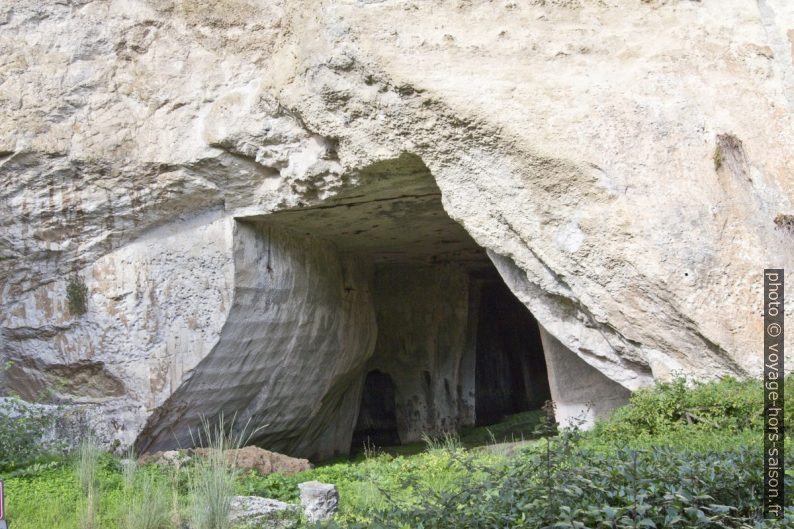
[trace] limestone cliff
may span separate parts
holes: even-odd
[[[606,404],[677,370],[697,378],[761,373],[761,272],[764,267],[794,268],[794,234],[773,224],[776,215],[794,213],[794,4],[785,0],[609,0],[455,1],[75,0],[58,4],[21,0],[0,3],[0,361],[0,391],[86,407],[105,438],[150,449],[184,444],[199,415],[238,412],[267,426],[259,442],[290,453],[324,456],[348,450],[367,369],[389,370],[388,351],[423,342],[416,355],[427,353],[396,398],[412,402],[415,419],[399,414],[403,436],[472,422],[471,278],[492,265],[540,324],[552,396],[575,411],[590,398]],[[392,291],[382,277],[405,278],[404,299],[388,303],[406,310],[387,322],[380,314]],[[85,313],[70,306],[69,285],[86,286]],[[441,295],[437,308],[417,309],[410,296]],[[403,335],[388,322],[410,324],[414,335]],[[429,264],[447,267],[444,273],[421,275]]]

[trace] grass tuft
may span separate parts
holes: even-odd
[[[123,525],[124,529],[166,529],[172,527],[170,497],[169,492],[164,484],[150,475],[138,476],[138,488],[129,496],[128,505]]]
[[[227,428],[222,413],[213,424],[207,418],[202,418],[202,427],[193,443],[207,448],[205,457],[199,458],[191,476],[190,484],[191,500],[191,528],[196,529],[228,529],[230,525],[229,519],[238,473],[236,465],[236,450],[244,446],[253,433],[246,435],[247,423],[238,434],[234,434],[234,418]]]
[[[89,435],[83,439],[78,447],[75,465],[75,472],[83,494],[84,501],[81,516],[83,529],[92,529],[97,526],[96,523],[99,499],[98,465],[99,465],[100,448],[96,440],[93,436]]]

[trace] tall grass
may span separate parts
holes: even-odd
[[[180,465],[172,466],[168,476],[169,480],[170,490],[171,518],[171,523],[172,527],[180,528],[183,526],[182,513],[180,507],[180,495],[179,484],[181,472]]]
[[[442,452],[455,453],[460,451],[463,447],[459,437],[454,433],[446,432],[441,435],[436,437],[432,437],[425,432],[422,436],[422,440],[427,446],[427,450],[430,452]]]
[[[135,454],[132,448],[127,451],[125,459],[121,461],[122,467],[122,481],[125,494],[129,494],[133,489],[138,468],[137,462],[135,458]]]
[[[138,486],[134,492],[128,496],[128,505],[123,522],[124,529],[167,529],[172,527],[170,495],[165,485],[149,475],[137,476]]]
[[[230,529],[229,517],[238,473],[236,465],[236,450],[244,446],[254,432],[246,435],[248,423],[238,434],[234,433],[234,418],[227,429],[222,413],[213,424],[207,418],[202,418],[202,427],[197,439],[193,438],[194,444],[206,448],[205,457],[200,458],[190,477],[191,503],[191,529]]]
[[[97,526],[96,522],[99,503],[99,492],[98,469],[100,450],[99,446],[95,438],[90,435],[83,439],[78,448],[75,464],[75,472],[83,494],[84,502],[81,518],[82,529],[93,529]]]

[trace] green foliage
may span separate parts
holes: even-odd
[[[608,527],[619,528],[652,527],[684,527],[688,528],[765,526],[761,520],[762,464],[760,451],[743,449],[697,454],[665,448],[643,451],[619,449],[608,455],[579,448],[574,441],[549,442],[546,450],[527,451],[509,464],[499,465],[486,464],[472,456],[460,456],[458,463],[466,469],[456,486],[440,491],[424,486],[415,480],[403,479],[403,486],[412,488],[420,501],[393,500],[386,508],[372,513],[372,519],[356,527],[420,527],[424,529],[449,529],[463,527],[504,527],[527,528],[564,527]],[[789,495],[794,493],[794,482],[789,478],[786,483]],[[787,523],[794,523],[794,509],[789,509]],[[788,464],[794,464],[790,456]]]
[[[637,391],[632,397],[629,405],[617,410],[609,421],[601,421],[585,437],[585,444],[605,447],[627,445],[646,448],[662,445],[694,450],[705,450],[718,446],[734,445],[751,443],[756,444],[762,441],[760,434],[763,421],[763,391],[761,380],[738,381],[732,378],[725,378],[717,382],[688,384],[682,379]],[[785,424],[794,424],[794,376],[790,376],[785,379],[786,393],[786,405]]]
[[[191,528],[196,529],[226,529],[230,527],[229,516],[238,472],[235,459],[231,455],[230,450],[236,450],[245,445],[248,438],[245,426],[238,434],[234,435],[234,418],[228,428],[225,424],[223,414],[212,425],[207,418],[202,421],[203,430],[195,441],[206,448],[206,455],[198,459],[190,475],[191,503]]]
[[[6,496],[6,513],[9,524],[13,529],[39,529],[44,528],[63,529],[77,527],[77,509],[82,496],[75,472],[71,465],[61,463],[56,466],[45,469],[35,475],[7,478],[5,482]]]
[[[79,316],[85,313],[87,309],[86,304],[88,290],[83,280],[78,276],[72,276],[67,284],[66,291],[68,304],[70,312],[73,316]]]
[[[790,507],[787,520],[779,523],[760,520],[762,486],[761,381],[740,382],[727,378],[716,383],[687,385],[682,380],[638,392],[629,405],[588,433],[543,431],[550,436],[521,443],[516,452],[506,455],[486,448],[464,449],[455,437],[430,441],[427,451],[409,456],[370,453],[363,459],[328,464],[296,475],[260,475],[254,470],[226,481],[223,472],[210,471],[230,464],[227,458],[194,459],[181,468],[147,465],[128,468],[118,458],[101,454],[96,465],[97,502],[95,527],[111,529],[134,527],[182,527],[181,514],[195,515],[195,502],[234,494],[257,495],[297,503],[299,482],[315,480],[337,484],[341,499],[340,511],[328,527],[445,529],[450,528],[535,528],[557,527],[624,528],[631,527],[684,528],[773,528],[794,526],[794,511]],[[56,463],[31,467],[31,473],[10,478],[6,484],[9,492],[8,513],[13,529],[74,529],[81,524],[83,493],[77,474],[69,466]],[[788,424],[792,424],[794,389],[791,376],[786,380]],[[146,521],[142,505],[154,505],[153,522]],[[785,480],[789,502],[794,494],[791,471]],[[794,469],[794,458],[787,456],[786,465]],[[131,522],[135,507],[141,521]],[[527,417],[510,419],[526,424]],[[239,444],[227,439],[222,446]]]
[[[85,529],[86,497],[83,493],[81,481],[75,468],[78,454],[71,461],[64,459],[49,464],[34,474],[30,473],[23,476],[6,477],[7,516],[12,529]],[[122,463],[115,457],[108,454],[100,454],[95,468],[96,500],[94,504],[94,527],[105,529],[125,529],[130,510],[135,505],[145,505],[144,483],[151,480],[158,493],[165,491],[168,499],[172,483],[168,471],[153,465],[138,468],[132,487],[125,487]],[[184,500],[187,495],[187,485],[180,482],[180,495]],[[182,527],[180,523],[171,522],[164,527],[175,528]]]
[[[32,405],[20,399],[12,397],[0,399],[0,471],[6,472],[15,471],[19,473],[23,472],[25,468],[36,463],[42,464],[52,459],[52,454],[62,448],[64,444],[57,442],[44,442],[57,421],[56,413],[51,409]]]
[[[341,498],[340,510],[337,519],[346,523],[367,523],[370,519],[370,513],[386,509],[391,501],[411,502],[420,500],[412,487],[404,487],[404,480],[411,480],[425,488],[440,492],[454,489],[467,471],[458,461],[458,455],[466,453],[463,449],[454,448],[450,451],[441,446],[433,450],[410,456],[394,456],[387,454],[379,454],[361,461],[330,464],[291,476],[276,474],[262,476],[254,471],[246,473],[238,483],[237,494],[263,496],[290,502],[298,502],[298,483],[313,480],[336,484]],[[484,452],[477,455],[478,460],[494,464],[505,459]]]
[[[172,520],[169,490],[166,483],[150,475],[137,476],[137,489],[128,489],[137,493],[130,494],[127,504],[127,510],[123,522],[124,529],[169,529]]]

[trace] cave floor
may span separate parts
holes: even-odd
[[[536,409],[506,416],[496,423],[488,425],[463,428],[457,437],[461,446],[468,449],[483,448],[511,451],[541,437],[536,431],[545,414],[542,410]],[[429,448],[424,440],[400,445],[377,447],[377,451],[395,456],[404,456],[417,454],[425,451]],[[349,457],[339,457],[322,464],[331,464],[343,461],[357,461],[365,458],[365,454],[361,451]]]

